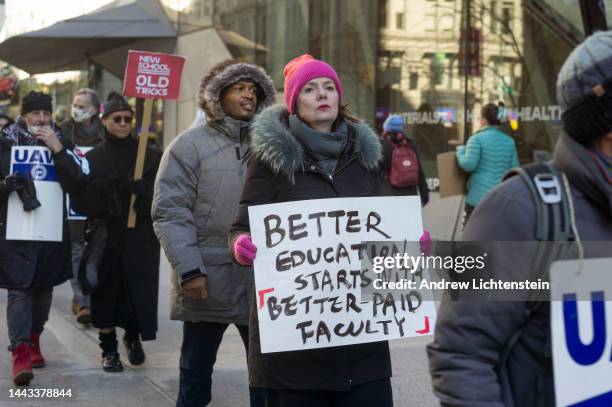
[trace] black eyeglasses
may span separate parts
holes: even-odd
[[[113,122],[117,124],[120,124],[123,120],[123,123],[128,124],[130,124],[132,121],[132,116],[116,116],[114,117],[113,118]]]

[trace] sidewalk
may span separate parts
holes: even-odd
[[[169,266],[162,255],[158,314],[159,331],[157,341],[143,343],[147,359],[143,367],[130,367],[126,354],[120,340],[119,349],[125,369],[123,373],[106,373],[102,371],[99,360],[101,352],[97,344],[97,333],[93,328],[83,329],[75,321],[70,309],[71,291],[68,283],[55,288],[51,314],[41,341],[42,350],[48,366],[34,371],[35,377],[29,389],[70,389],[73,397],[36,399],[32,398],[10,398],[9,389],[17,389],[12,385],[11,372],[11,354],[5,350],[8,345],[8,336],[6,322],[6,290],[0,290],[0,365],[0,407],[26,406],[133,407],[167,407],[174,406],[178,390],[178,364],[182,327],[181,323],[169,320]],[[395,406],[433,407],[437,405],[432,393],[424,347],[430,338],[417,339],[391,342],[394,378],[393,383]],[[230,406],[237,407],[248,406],[248,390],[245,352],[238,331],[233,327],[229,327],[225,335],[218,356],[213,379],[213,400],[209,406],[214,407]]]

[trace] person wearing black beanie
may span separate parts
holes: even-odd
[[[45,359],[41,353],[40,339],[51,308],[53,287],[63,283],[71,277],[71,249],[66,214],[58,214],[62,230],[61,241],[6,240],[6,226],[8,219],[9,199],[16,195],[21,199],[24,211],[38,213],[33,229],[41,228],[39,222],[46,222],[51,216],[40,215],[40,207],[65,207],[65,195],[79,188],[86,180],[88,168],[87,163],[78,157],[70,140],[65,139],[59,129],[51,120],[52,98],[41,92],[31,91],[22,100],[21,114],[15,122],[4,127],[0,133],[0,288],[7,289],[7,322],[13,366],[13,382],[17,385],[28,385],[33,377],[33,369],[45,366]],[[39,180],[34,178],[40,174],[33,170],[15,171],[11,168],[11,157],[19,146],[23,152],[23,147],[46,147],[50,150],[49,161],[42,164],[36,163],[34,167],[48,169],[44,173],[53,174],[41,184],[58,185],[62,189],[59,194],[36,195],[36,186]]]
[[[108,94],[106,101],[103,106],[101,117],[104,118],[115,112],[122,111],[128,111],[134,113],[132,108],[124,97],[113,91]]]
[[[71,196],[74,208],[88,217],[89,229],[97,231],[85,237],[90,248],[99,243],[102,254],[98,273],[105,276],[91,295],[90,305],[92,325],[99,329],[99,345],[102,351],[102,368],[109,372],[121,372],[123,367],[118,350],[116,327],[125,329],[123,340],[131,365],[139,365],[145,362],[145,355],[141,341],[155,340],[157,328],[157,307],[159,275],[160,247],[153,230],[151,212],[153,185],[161,157],[161,151],[154,145],[148,145],[146,153],[142,180],[133,178],[139,140],[133,134],[134,116],[132,108],[121,95],[111,91],[105,103],[101,121],[104,127],[104,141],[85,154],[91,169],[90,182],[76,194]],[[126,227],[132,193],[137,195],[133,207],[137,215],[136,228],[130,229]],[[96,249],[83,253],[82,262],[94,261]],[[107,237],[98,240],[95,235],[103,230]]]

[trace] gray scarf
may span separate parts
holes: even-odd
[[[338,160],[347,143],[348,126],[343,120],[336,130],[331,132],[323,132],[313,129],[307,125],[295,115],[289,115],[289,126],[293,135],[298,139],[315,159],[320,169],[328,175],[332,175],[336,168]]]

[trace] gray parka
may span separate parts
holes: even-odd
[[[427,348],[434,391],[443,406],[482,407],[516,407],[555,406],[552,363],[547,347],[550,325],[550,303],[543,303],[528,320],[508,359],[503,384],[495,370],[506,343],[517,329],[527,308],[527,302],[471,302],[443,301],[440,308],[435,333],[435,340]],[[568,178],[575,210],[576,226],[585,248],[585,257],[609,257],[612,252],[612,186],[606,180],[588,150],[567,136],[562,135],[555,149],[554,163]],[[530,193],[520,177],[512,177],[490,192],[472,214],[462,237],[463,241],[535,241],[536,213]],[[535,252],[515,253],[506,250],[504,259],[515,271],[528,270]],[[589,246],[588,241],[605,242]]]
[[[248,124],[227,117],[223,121],[224,132],[205,125],[199,126],[179,135],[167,148],[163,156],[155,185],[152,213],[155,231],[174,271],[172,278],[173,288],[171,318],[191,322],[205,321],[229,323],[248,324],[248,298],[253,282],[253,272],[248,268],[236,266],[230,259],[227,249],[228,233],[237,209],[244,178],[245,164],[242,158],[247,151],[247,144],[240,139],[245,136]],[[197,270],[207,275],[209,299],[205,300],[195,300],[185,297],[179,282],[194,276],[186,275],[193,270]]]
[[[249,297],[253,289],[253,267],[242,267],[232,262],[227,251],[228,234],[237,210],[246,171],[246,158],[248,151],[248,122],[236,120],[225,115],[220,103],[223,89],[239,80],[250,79],[259,85],[258,112],[275,101],[275,89],[272,81],[262,69],[254,65],[232,61],[227,61],[218,65],[203,79],[200,90],[200,106],[206,114],[207,123],[192,128],[181,134],[167,147],[163,155],[155,184],[152,211],[154,230],[174,272],[172,276],[171,319],[194,322],[204,321],[248,325]],[[200,275],[207,275],[208,298],[204,301],[185,297],[182,287],[182,282]]]

